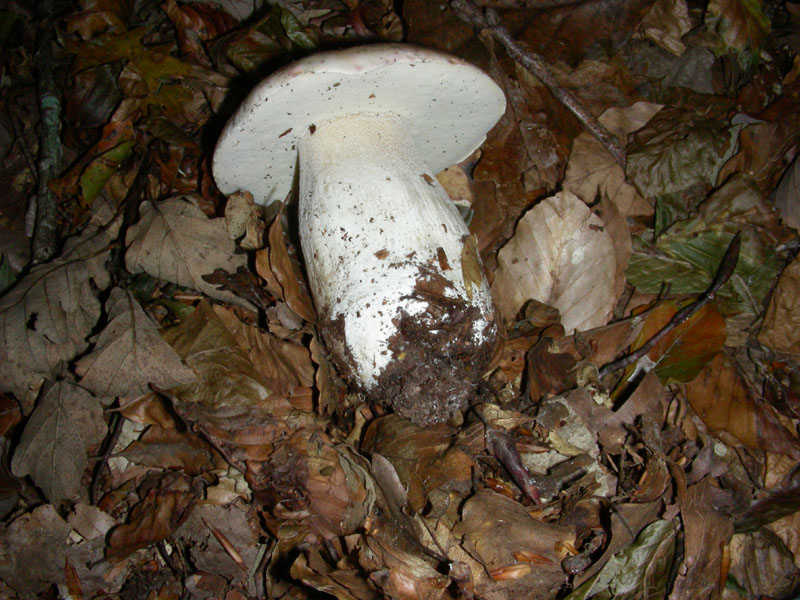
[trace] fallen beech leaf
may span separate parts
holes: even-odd
[[[692,29],[692,23],[689,17],[688,10],[685,0],[657,0],[649,12],[642,20],[641,26],[646,36],[662,47],[679,57],[685,51],[686,47],[681,38]]]
[[[626,181],[625,173],[617,162],[591,134],[583,132],[574,141],[562,188],[573,193],[587,203],[593,203],[597,197],[608,197],[625,216],[652,215],[652,208],[640,195],[634,186]],[[600,116],[599,121],[622,139],[626,139],[629,134],[641,128],[661,109],[662,105],[640,102],[626,108],[609,108]]]
[[[800,289],[800,256],[796,258],[784,269],[773,292],[758,340],[762,343],[777,351],[795,354],[800,354]]]
[[[283,299],[289,307],[302,318],[312,323],[316,321],[316,315],[311,297],[309,293],[303,274],[297,262],[290,251],[290,247],[285,238],[281,212],[276,216],[269,230],[269,261],[271,269],[283,292]]]
[[[176,402],[179,413],[191,420],[205,421],[218,419],[230,429],[234,427],[231,418],[238,416],[244,420],[240,426],[268,415],[275,417],[286,415],[294,409],[290,401],[292,389],[290,382],[264,375],[254,366],[248,353],[239,343],[235,334],[230,331],[208,303],[202,302],[181,324],[166,331],[163,337],[199,377],[197,382],[177,386],[169,390],[170,395]]]
[[[87,347],[86,339],[100,316],[100,304],[95,294],[109,285],[110,279],[105,263],[108,257],[108,247],[116,232],[113,226],[98,232],[92,229],[79,237],[68,240],[62,256],[49,263],[34,267],[13,289],[0,299],[0,391],[12,391],[25,406],[30,405],[42,381],[56,375],[62,363],[71,360]]]
[[[771,598],[784,598],[791,597],[797,584],[797,569],[792,559],[798,548],[787,545],[776,537],[769,529],[734,535],[731,541],[731,565],[729,577],[745,590],[750,597]]]
[[[521,504],[504,496],[489,492],[480,492],[468,499],[462,509],[462,520],[455,526],[454,533],[462,538],[462,547],[479,560],[490,573],[495,573],[510,586],[497,588],[507,590],[507,598],[524,597],[544,597],[552,586],[557,586],[564,576],[560,564],[565,555],[555,549],[564,546],[563,542],[574,544],[575,535],[572,527],[547,524],[533,519]],[[519,570],[507,568],[516,563],[514,553],[524,552],[540,557],[540,561],[534,569],[531,562],[519,566]]]
[[[208,504],[200,504],[193,509],[188,518],[173,534],[174,538],[183,542],[191,553],[196,570],[222,575],[233,581],[246,586],[247,570],[252,569],[258,560],[258,529],[248,517],[248,504],[241,502],[236,502],[227,506],[216,506]],[[235,562],[233,557],[238,555],[243,562],[244,570]],[[230,553],[223,548],[222,543],[230,543]]]
[[[654,370],[663,384],[678,383],[686,383],[694,379],[697,375],[714,356],[722,350],[726,337],[725,320],[713,304],[708,304],[667,334],[646,354],[655,364]],[[634,351],[643,345],[667,324],[680,308],[675,302],[665,302],[647,313],[641,330],[630,348]]]
[[[576,590],[570,597],[577,599],[588,599],[607,600],[623,598],[667,598],[668,583],[676,548],[677,528],[675,522],[664,520],[657,520],[647,526],[631,544],[608,560],[600,571]]]
[[[728,492],[717,487],[709,476],[696,484],[682,490],[680,485],[678,492],[681,518],[684,528],[684,553],[683,562],[674,581],[671,598],[718,598],[725,580],[721,581],[720,575],[723,571],[723,550],[730,541],[733,530],[733,522],[719,509],[724,507],[725,497]],[[704,594],[698,594],[698,590],[704,590]]]
[[[706,290],[714,277],[735,233],[741,232],[741,247],[735,271],[728,282],[716,293],[722,313],[738,312],[752,314],[760,312],[760,304],[770,289],[777,274],[776,237],[780,230],[775,212],[766,202],[748,178],[738,175],[731,178],[708,198],[690,218],[676,222],[660,235],[654,244],[639,237],[634,238],[634,250],[626,274],[630,282],[645,293],[658,293],[664,283],[670,283],[672,294],[700,294]]]
[[[735,151],[739,126],[728,127],[722,121],[700,117],[696,113],[677,108],[664,108],[643,127],[633,134],[628,145],[628,158],[626,174],[644,197],[651,198],[661,195],[681,192],[698,185],[709,189],[715,184],[718,172]]]
[[[796,230],[800,231],[800,160],[796,157],[781,179],[775,193],[775,204],[782,216],[785,223]]]
[[[707,26],[721,36],[728,48],[741,51],[748,50],[758,51],[763,40],[770,31],[770,20],[762,11],[760,3],[743,0],[710,0],[706,9],[705,20]]]
[[[182,196],[155,203],[146,202],[141,206],[141,219],[128,230],[126,237],[127,250],[125,259],[127,268],[133,273],[145,272],[154,277],[198,290],[213,298],[235,303],[250,308],[252,304],[228,291],[221,290],[205,281],[203,275],[211,274],[218,268],[234,273],[239,266],[246,266],[246,256],[236,254],[235,243],[228,237],[223,218],[208,219],[200,209],[189,201],[192,197]]]
[[[91,446],[99,444],[106,432],[100,401],[78,386],[63,381],[54,385],[40,401],[27,423],[11,463],[12,471],[18,478],[29,474],[53,504],[59,504],[61,500],[77,498],[86,489],[81,484],[81,477],[88,464],[88,451]]]
[[[686,386],[686,394],[691,407],[710,429],[718,431],[727,431],[747,447],[778,453],[784,453],[800,459],[800,443],[780,422],[773,408],[764,402],[753,398],[735,366],[725,353],[719,353],[705,368],[696,379]]]
[[[70,534],[70,527],[51,504],[45,504],[15,519],[11,523],[0,527],[0,578],[20,595],[19,597],[34,598],[50,586],[65,581],[63,568],[70,548],[67,542]]]
[[[141,501],[132,509],[127,523],[118,526],[111,531],[108,537],[107,554],[108,558],[123,558],[140,549],[163,540],[177,529],[189,515],[197,497],[198,489],[193,489],[191,477],[179,472],[166,472],[156,480],[146,479],[140,487]]]
[[[215,466],[213,456],[209,445],[204,439],[193,433],[172,428],[164,429],[157,425],[153,425],[146,430],[139,439],[134,441],[123,450],[117,454],[137,464],[167,470],[181,470],[190,475],[194,475],[213,470]]]
[[[561,314],[564,329],[568,332],[590,329],[606,324],[616,302],[614,294],[616,261],[613,244],[599,217],[593,214],[581,200],[569,192],[562,192],[545,200],[526,213],[518,224],[514,236],[498,253],[498,265],[491,291],[505,321],[514,321],[525,302],[534,299],[557,308]]]
[[[100,396],[137,396],[148,392],[150,382],[163,389],[196,380],[195,374],[181,362],[180,358],[163,339],[130,292],[115,287],[111,292],[107,305],[109,323],[97,338],[94,351],[77,362],[75,367],[81,386]]]

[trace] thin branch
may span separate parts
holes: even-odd
[[[60,136],[61,102],[55,80],[53,51],[54,35],[54,0],[40,0],[38,8],[39,25],[38,48],[36,55],[38,93],[40,117],[38,175],[38,185],[36,201],[36,216],[32,247],[32,258],[34,263],[48,262],[56,253],[59,239],[57,206],[52,193],[49,189],[49,183],[56,176],[62,155]]]
[[[559,102],[567,108],[580,122],[587,131],[597,139],[624,170],[626,163],[626,153],[624,147],[615,135],[603,126],[571,91],[561,86],[547,67],[542,57],[537,54],[522,48],[512,37],[509,31],[502,25],[496,12],[489,7],[483,12],[469,0],[451,0],[451,4],[460,18],[469,24],[488,33],[506,48],[507,52],[518,62],[542,82]]]
[[[653,336],[642,346],[630,354],[622,357],[603,366],[599,371],[600,378],[637,362],[646,355],[661,339],[695,314],[715,297],[716,292],[726,283],[733,273],[738,260],[741,242],[740,232],[736,233],[728,246],[715,276],[707,290],[695,301],[677,312],[667,324]]]

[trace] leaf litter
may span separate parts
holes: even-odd
[[[792,598],[800,589],[798,491],[800,356],[798,281],[798,15],[794,6],[710,0],[701,12],[681,1],[500,9],[499,23],[543,57],[559,85],[580,97],[625,149],[626,167],[496,41],[464,24],[457,3],[387,2],[147,3],[83,0],[63,7],[53,61],[63,90],[62,159],[50,188],[59,205],[60,254],[50,262],[29,265],[27,199],[36,196],[35,158],[40,152],[32,8],[16,1],[0,12],[3,84],[0,88],[0,176],[8,192],[0,203],[0,303],[3,463],[0,491],[0,588],[4,597],[377,598]],[[424,429],[367,402],[340,379],[319,339],[298,246],[293,201],[258,208],[244,193],[224,198],[215,188],[208,163],[216,135],[244,94],[267,72],[316,50],[375,41],[406,41],[455,53],[488,71],[505,89],[510,110],[456,176],[440,178],[471,224],[465,280],[476,281],[477,253],[486,265],[505,334],[473,405],[460,420]]]

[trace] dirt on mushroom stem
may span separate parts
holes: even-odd
[[[393,321],[398,331],[387,342],[392,358],[377,379],[377,385],[368,389],[361,388],[370,400],[393,409],[397,414],[419,425],[430,425],[450,421],[467,408],[477,394],[479,380],[492,358],[498,334],[497,321],[493,318],[487,320],[485,314],[476,306],[445,293],[452,285],[432,268],[420,267],[420,274],[413,293],[408,298],[428,303],[424,313],[412,315],[401,309]],[[323,310],[319,322],[320,330],[338,369],[347,380],[353,382],[358,381],[356,362],[348,348],[342,317],[330,318],[330,310]],[[485,322],[480,336],[474,336],[474,323]]]

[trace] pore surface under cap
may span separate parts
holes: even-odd
[[[261,82],[248,96],[225,127],[216,148],[213,164],[214,177],[220,190],[225,193],[248,190],[260,204],[282,201],[291,189],[297,162],[296,142],[317,124],[342,115],[359,113],[394,114],[404,119],[421,158],[434,174],[466,158],[484,141],[486,133],[505,111],[505,97],[493,80],[473,65],[454,57],[418,47],[396,44],[382,44],[316,54],[285,67]]]

